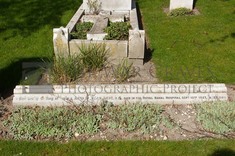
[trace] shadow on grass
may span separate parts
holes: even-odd
[[[51,0],[23,0],[25,1],[14,0],[8,1],[10,0],[0,0],[0,8],[1,12],[0,21],[0,32],[5,32],[3,31],[11,30],[11,34],[4,38],[6,40],[10,38],[15,36],[16,34],[25,37],[29,35],[43,26],[48,25],[55,27],[57,26],[58,27],[62,25],[61,20],[62,15],[67,11],[73,9],[78,8],[81,3],[82,0],[61,0],[57,1]]]
[[[145,63],[149,62],[152,58],[152,55],[154,51],[155,50],[147,47],[145,49],[144,62]],[[146,46],[149,46],[147,44],[146,42]]]
[[[0,71],[0,97],[6,98],[12,95],[13,94],[13,90],[15,87],[15,86],[19,84],[22,79],[23,68],[22,67],[23,63],[30,62],[41,62],[43,63],[49,59],[46,58],[30,58],[26,59],[22,59],[18,61],[13,63],[7,67],[1,70]]]
[[[218,150],[217,150],[210,155],[212,156],[235,156],[235,151],[228,149],[220,149]]]
[[[194,0],[193,3],[193,10],[196,6],[196,4],[198,0]]]
[[[225,42],[226,39],[231,38],[235,38],[235,33],[231,33],[230,35],[226,35],[222,37],[215,39],[211,39],[210,41],[211,43],[218,42]]]

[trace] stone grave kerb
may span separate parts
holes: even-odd
[[[128,11],[132,10],[133,6],[133,0],[83,0],[83,8],[85,11],[86,12],[91,12],[91,7],[92,7],[94,7],[94,4],[96,8],[97,6],[100,10],[109,11]],[[90,2],[94,2],[94,3],[93,6],[91,4],[90,6]]]

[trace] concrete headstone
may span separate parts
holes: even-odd
[[[186,8],[192,10],[193,8],[193,0],[170,0],[170,10],[173,10],[179,8]]]

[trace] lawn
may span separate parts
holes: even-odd
[[[34,142],[14,141],[0,141],[0,154],[5,156],[10,155],[30,155],[34,156],[39,155],[57,155],[61,156],[66,155],[112,155],[130,155],[161,156],[181,155],[188,156],[194,155],[197,156],[220,156],[224,155],[229,156],[235,155],[235,140],[201,140],[199,141],[182,141],[178,142],[170,141],[133,141],[111,142],[106,142],[102,141],[98,142],[71,142],[63,144],[52,142],[44,142],[38,143]]]
[[[14,88],[14,86],[20,82],[21,76],[21,67],[23,62],[27,62],[40,61],[48,59],[52,59],[53,55],[52,30],[55,27],[66,26],[67,23],[73,15],[82,1],[80,0],[61,0],[57,1],[49,0],[35,0],[37,1],[27,0],[22,1],[14,0],[0,0],[0,68],[0,97],[6,90]]]
[[[216,82],[229,83],[235,83],[235,12],[235,1],[231,0],[196,0],[196,7],[200,12],[201,14],[197,16],[173,17],[169,17],[163,12],[163,8],[168,8],[170,0],[163,1],[161,0],[138,0],[138,4],[142,13],[143,23],[145,30],[146,30],[150,48],[153,51],[152,58],[157,68],[157,75],[161,82],[190,83]]]

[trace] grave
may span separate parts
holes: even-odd
[[[17,106],[20,105],[56,106],[90,104],[100,104],[105,101],[116,105],[133,103],[148,104],[196,104],[204,102],[221,101],[228,101],[227,88],[224,84],[146,84],[142,83],[118,84],[101,84],[96,84],[58,85],[41,85],[34,86],[20,85],[15,87],[14,92],[13,105]],[[133,65],[143,65],[145,42],[145,30],[140,30],[135,2],[131,0],[108,0],[110,1],[100,0],[99,14],[91,14],[92,11],[88,5],[88,0],[84,0],[83,3],[72,18],[66,27],[56,28],[53,31],[53,39],[55,56],[61,55],[65,57],[68,55],[74,55],[79,53],[79,46],[83,44],[87,45],[93,43],[105,43],[110,50],[111,57],[108,59],[113,63],[122,59],[123,58],[127,58],[135,64]],[[124,21],[128,19],[132,28],[129,32],[129,36],[128,40],[118,41],[120,40],[104,40],[105,34],[103,30],[107,25],[109,21],[115,22],[120,21]],[[71,32],[74,31],[75,27],[78,22],[93,22],[94,24],[90,31],[87,34],[87,40],[75,39],[71,39]],[[177,0],[171,0],[171,10],[180,7],[192,8],[193,0],[180,2],[176,4]]]
[[[91,85],[87,84],[85,85],[59,85],[37,86],[17,86],[14,90],[14,94],[13,105],[22,105],[27,106],[27,105],[50,106],[77,105],[86,104],[93,104],[98,105],[105,101],[116,105],[123,104],[130,104],[134,103],[147,104],[196,104],[204,102],[221,101],[228,101],[227,88],[224,84],[99,84]]]
[[[170,0],[170,11],[178,8],[186,8],[192,10],[193,10],[193,0]]]
[[[99,43],[105,43],[107,48],[110,53],[108,59],[112,64],[116,64],[120,62],[124,58],[126,58],[135,65],[142,66],[144,62],[145,42],[145,30],[140,30],[139,25],[137,11],[136,6],[134,0],[83,0],[83,3],[72,18],[65,28],[56,28],[52,31],[54,32],[53,36],[54,52],[56,56],[60,55],[64,56],[69,55],[74,55],[80,53],[79,48],[82,44]],[[109,22],[123,22],[126,21],[130,23],[131,27],[129,31],[129,38],[126,40],[104,40],[104,37],[108,34],[104,32],[104,28],[106,28]],[[72,39],[71,34],[75,29],[77,22],[90,22],[94,23],[92,28],[87,34],[87,39]],[[92,9],[89,3],[91,2],[97,3]],[[133,49],[138,46],[138,50]],[[61,43],[61,37],[64,40]]]

